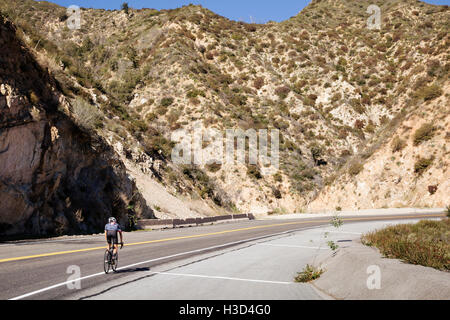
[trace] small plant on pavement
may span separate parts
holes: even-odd
[[[332,223],[330,224],[336,228],[340,228],[343,224],[343,221],[338,215],[334,215],[332,219],[330,223]]]
[[[343,220],[336,214],[332,219],[330,223],[331,225],[337,229],[341,227],[343,224]],[[327,244],[333,252],[333,254],[335,254],[337,249],[340,247],[333,241],[331,240],[327,242]],[[329,233],[326,233],[325,238],[327,238],[327,234]]]
[[[320,277],[320,276],[324,271],[321,269],[307,264],[303,270],[302,272],[299,272],[295,279],[296,282],[300,282],[303,283],[312,281]]]
[[[295,279],[296,282],[308,282],[317,279],[324,271],[321,269],[314,266],[318,253],[322,246],[322,241],[313,260],[312,265],[307,264],[303,270],[303,271],[299,273]],[[330,222],[332,226],[338,229],[343,225],[343,221],[337,214],[333,216]],[[336,251],[339,247],[334,241],[330,240],[327,243],[327,244],[333,252],[333,257],[336,253]],[[329,232],[323,232],[322,235],[323,239],[328,239]],[[310,242],[314,242],[311,239]]]
[[[331,225],[336,228],[340,228],[343,224],[343,220],[336,214],[337,215],[334,215],[330,222]],[[330,240],[326,242],[328,246],[333,252],[333,257],[336,253],[336,251],[339,247],[334,241]],[[303,274],[307,274],[304,272],[311,271],[311,269],[320,270],[319,277],[322,272],[324,272],[320,269],[317,269],[313,266],[307,265],[303,271],[298,275]],[[323,232],[322,235],[323,239],[328,239],[329,233],[330,232]],[[318,254],[317,252],[313,260],[313,265],[314,265],[315,262]],[[322,244],[322,240],[320,246],[319,244],[318,253],[320,249],[321,251]]]
[[[335,242],[330,240],[330,241],[327,242],[327,243],[331,250],[335,252],[339,247]]]

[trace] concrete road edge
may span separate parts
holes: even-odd
[[[319,257],[317,265],[325,270],[321,277],[311,284],[316,290],[334,299],[343,300],[450,300],[450,272],[441,271],[427,267],[405,263],[397,259],[389,259],[382,256],[378,249],[366,246],[359,241],[355,241],[349,246],[338,250],[334,257],[329,252]],[[378,274],[380,289],[376,287]]]

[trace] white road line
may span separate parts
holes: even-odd
[[[117,269],[117,270],[121,270],[140,265],[171,258],[194,253],[198,253],[204,251],[240,244],[266,238],[286,234],[302,230],[308,229],[309,228],[301,228],[295,229],[273,234],[258,237],[244,240],[237,241],[220,245],[195,250],[172,255],[153,259],[125,266]],[[9,299],[7,300],[19,300],[63,286],[68,284],[102,275],[104,275],[104,272],[98,273],[76,279],[74,279],[38,290]]]
[[[7,300],[18,300],[26,298],[33,295],[37,294],[54,289],[68,284],[94,277],[104,274],[106,274],[103,272],[101,273],[93,274],[91,275],[72,280],[61,283],[48,287],[35,291],[13,298]]]
[[[257,245],[263,246],[267,246],[282,247],[298,248],[313,249],[329,250],[328,248],[324,247],[320,247],[302,246],[296,245],[278,244],[273,244],[261,243]]]
[[[238,281],[253,282],[264,283],[277,284],[281,284],[286,285],[293,284],[293,282],[272,281],[268,280],[247,279],[239,278],[228,277],[216,276],[196,275],[192,274],[185,274],[166,272],[153,272],[153,274],[165,275],[178,276],[189,277],[206,278],[210,279],[231,280]]]

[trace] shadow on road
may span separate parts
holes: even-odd
[[[128,273],[141,272],[150,271],[150,269],[149,267],[146,267],[142,268],[133,268],[121,270],[116,271],[115,273],[117,274],[124,273]]]
[[[146,278],[153,276],[153,274],[149,274],[151,275],[146,275],[133,280],[124,282],[117,285],[111,286],[111,287],[97,293],[79,298],[79,300],[85,300],[105,293],[114,289],[133,282],[139,281]],[[122,274],[140,272],[146,272],[150,271],[150,267],[144,267],[142,268],[132,268],[121,270],[119,270],[113,273],[111,273],[111,275],[116,274]]]

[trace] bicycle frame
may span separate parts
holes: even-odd
[[[117,243],[117,248],[115,248],[116,244],[112,243],[108,244],[108,248],[105,252],[104,257],[104,270],[106,274],[108,274],[111,267],[114,272],[116,272],[118,261],[118,252],[119,248]],[[113,260],[114,254],[114,250],[116,249],[116,255],[114,259]]]

